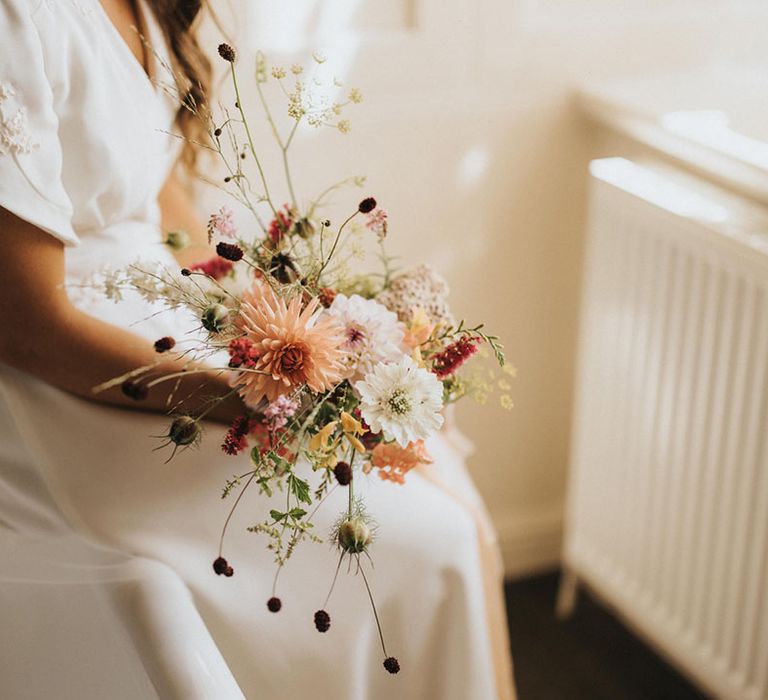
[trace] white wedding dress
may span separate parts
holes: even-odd
[[[327,608],[333,620],[329,633],[317,633],[312,614],[322,606],[337,560],[328,545],[304,544],[281,574],[278,591],[284,605],[279,615],[267,611],[274,568],[263,539],[246,531],[271,505],[249,492],[231,524],[224,553],[236,570],[233,578],[217,577],[212,569],[221,526],[232,501],[219,498],[225,479],[243,470],[243,461],[220,452],[221,427],[210,425],[200,449],[181,452],[168,465],[150,437],[166,430],[164,417],[110,408],[74,397],[0,364],[0,684],[0,698],[48,698],[72,698],[229,698],[352,700],[486,700],[513,697],[501,602],[497,550],[480,500],[465,470],[460,440],[447,430],[428,445],[436,464],[408,477],[403,487],[368,476],[359,486],[379,526],[370,577],[390,654],[398,658],[403,670],[393,677],[382,668],[383,657],[362,579],[344,574]],[[186,319],[163,313],[141,322],[155,311],[134,297],[117,304],[78,284],[104,266],[120,266],[141,257],[176,264],[161,244],[157,194],[171,167],[173,102],[151,82],[96,0],[0,0],[0,205],[66,243],[66,271],[73,303],[91,315],[134,331],[148,341],[187,331]],[[317,531],[324,534],[344,505],[345,491],[339,488],[322,508]],[[142,606],[112,593],[116,582],[144,580]],[[144,12],[156,52],[166,52],[146,6]],[[0,232],[3,246],[24,245],[7,232]],[[75,665],[85,648],[91,664]],[[56,347],[49,347],[49,361],[56,362]]]

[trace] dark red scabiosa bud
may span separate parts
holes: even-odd
[[[395,657],[387,657],[383,663],[384,668],[391,674],[397,674],[400,670],[400,665],[398,661]]]
[[[169,336],[165,336],[157,340],[154,344],[154,348],[157,353],[162,353],[166,352],[170,350],[174,347],[176,343],[175,339]]]
[[[189,416],[179,416],[173,420],[167,437],[175,444],[179,446],[187,446],[195,442],[201,434],[201,429],[197,420]]]
[[[226,577],[231,577],[234,572],[233,567],[229,565],[226,559],[222,557],[218,557],[213,563],[213,569],[217,575],[223,575]]]
[[[127,379],[121,385],[122,393],[128,397],[136,401],[141,401],[147,398],[149,391],[148,387],[138,381]]]
[[[352,467],[346,462],[341,461],[337,463],[333,471],[338,483],[343,486],[348,486],[352,479]]]
[[[376,208],[377,204],[376,200],[372,197],[368,197],[361,201],[358,208],[360,212],[364,214],[368,214]]]
[[[181,272],[181,275],[187,277],[191,276],[192,272],[190,269],[186,268],[182,268],[180,272]]]
[[[323,633],[327,632],[330,628],[331,624],[331,620],[329,614],[324,610],[318,610],[314,616],[314,621],[316,629],[320,632]]]
[[[242,249],[237,245],[224,242],[219,242],[216,247],[216,252],[220,257],[233,262],[236,262],[242,259],[244,254]]]
[[[332,304],[337,295],[336,290],[328,287],[324,287],[319,290],[318,298],[322,306],[328,309]]]
[[[267,606],[270,612],[276,613],[279,612],[282,606],[281,600],[279,598],[272,596],[267,602]]]
[[[223,43],[218,46],[218,52],[221,57],[225,60],[231,63],[234,63],[236,56],[235,50],[229,44]]]

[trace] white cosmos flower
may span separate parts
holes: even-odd
[[[425,369],[418,367],[410,357],[404,356],[398,362],[378,365],[364,379],[354,385],[361,397],[361,414],[374,433],[383,432],[385,439],[394,440],[404,447],[410,442],[427,438],[443,424],[443,417],[440,412],[443,406],[442,395],[442,385],[435,375]]]
[[[329,313],[334,316],[343,329],[345,341],[341,348],[345,353],[345,363],[348,369],[346,377],[353,381],[361,379],[372,371],[374,367],[382,363],[399,361],[404,355],[402,344],[404,333],[403,326],[398,320],[396,315],[374,300],[368,300],[358,295],[346,296],[338,293],[329,309]]]

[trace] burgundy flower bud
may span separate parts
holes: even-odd
[[[149,391],[148,387],[138,381],[127,379],[121,385],[121,389],[124,395],[136,401],[141,401],[147,398]]]
[[[226,559],[222,557],[218,557],[213,563],[213,569],[217,575],[223,575],[227,577],[231,577],[234,572],[233,567],[229,565]]]
[[[318,610],[314,616],[314,621],[316,629],[320,632],[323,633],[327,632],[330,628],[331,621],[328,613],[324,610]]]
[[[276,613],[280,611],[282,604],[280,599],[276,597],[271,597],[267,602],[267,606],[270,612]]]
[[[221,257],[227,260],[234,262],[241,260],[244,254],[242,249],[237,245],[224,242],[219,242],[216,247],[216,253]]]
[[[347,462],[339,461],[333,471],[338,483],[342,486],[348,486],[352,479],[352,468]]]
[[[376,200],[372,197],[368,197],[361,201],[358,208],[361,213],[365,214],[369,213],[375,209],[377,205]]]
[[[400,666],[398,660],[394,657],[388,657],[383,663],[384,668],[391,674],[397,674],[400,670]]]
[[[225,60],[231,63],[234,63],[236,56],[235,50],[229,45],[225,43],[223,43],[218,46],[218,52],[221,57]]]
[[[176,343],[175,339],[169,336],[165,336],[155,341],[154,346],[156,353],[163,353],[170,350],[174,347]]]

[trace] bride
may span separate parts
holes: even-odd
[[[455,435],[446,430],[429,445],[436,464],[412,475],[404,489],[371,478],[361,486],[381,528],[371,580],[390,647],[403,665],[399,676],[381,670],[381,652],[365,594],[353,575],[344,578],[337,587],[334,629],[322,637],[312,629],[311,615],[321,604],[336,562],[322,546],[307,546],[281,577],[282,612],[276,616],[266,608],[273,572],[270,555],[245,530],[265,506],[254,498],[231,525],[228,555],[237,572],[232,578],[217,577],[210,567],[227,504],[218,497],[233,465],[212,437],[165,464],[147,437],[163,431],[167,395],[155,391],[140,407],[117,388],[94,396],[93,386],[156,360],[151,340],[184,332],[186,319],[160,314],[133,296],[115,304],[82,283],[104,267],[151,259],[176,267],[197,262],[188,251],[174,259],[160,232],[184,228],[205,243],[204,232],[177,171],[194,166],[196,153],[189,143],[199,137],[193,117],[154,83],[162,59],[175,66],[198,103],[204,102],[210,67],[194,36],[203,0],[0,0],[0,241],[0,530],[52,542],[74,535],[85,542],[165,563],[182,579],[242,693],[223,692],[214,697],[294,700],[303,697],[343,700],[388,699],[484,700],[513,697],[495,548],[483,506],[467,474]],[[207,417],[225,425],[242,411],[237,398],[229,398]],[[207,393],[229,393],[225,380],[212,373],[207,379]],[[189,139],[180,154],[168,132],[173,129]],[[169,374],[181,368],[171,360],[160,368]],[[185,387],[192,393],[201,382],[199,373]],[[154,50],[149,50],[132,27],[137,27]],[[317,581],[305,571],[328,573]],[[327,518],[343,505],[330,503]]]

